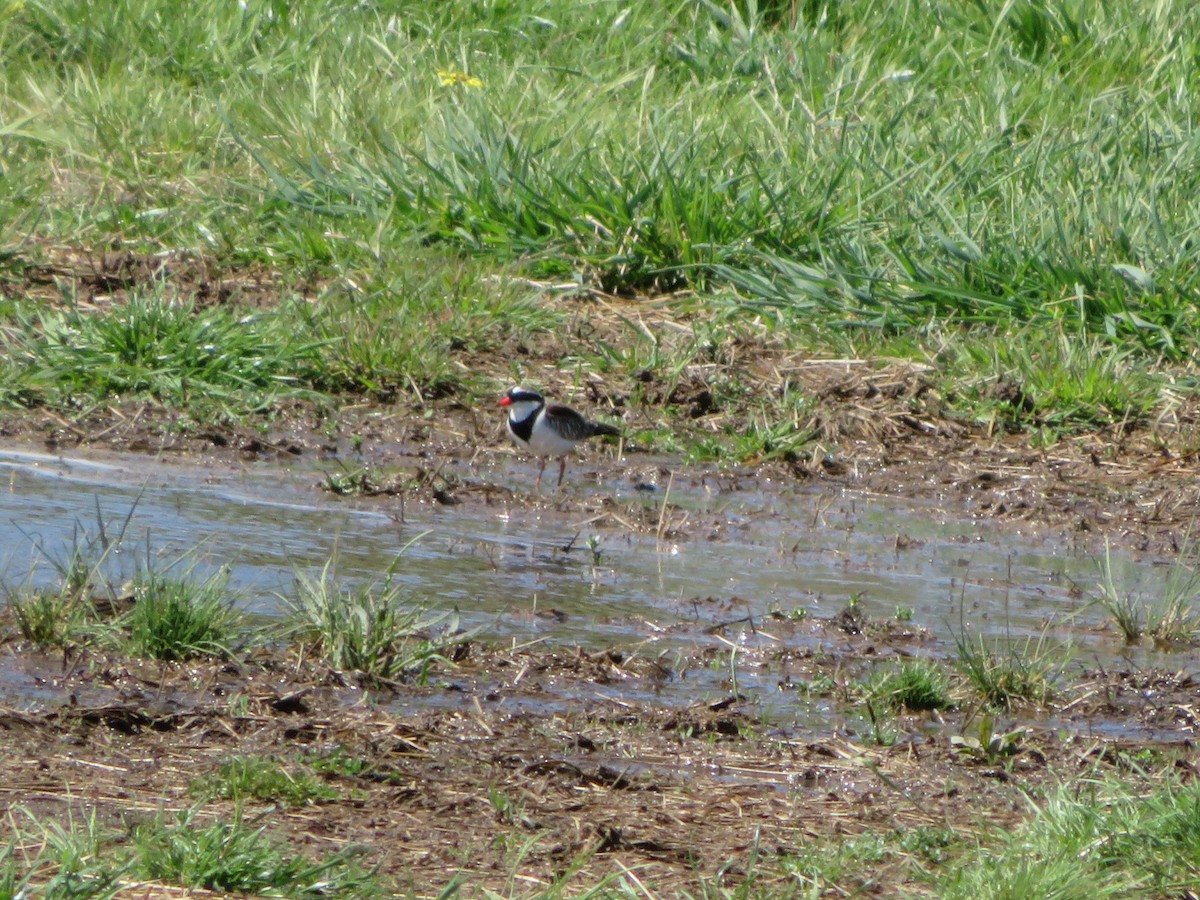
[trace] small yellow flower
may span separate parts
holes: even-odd
[[[446,70],[437,70],[437,74],[443,86],[448,86],[463,85],[470,88],[482,88],[483,84],[482,80],[467,73],[451,69]]]

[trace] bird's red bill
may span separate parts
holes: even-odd
[[[504,407],[511,405],[513,401],[510,397],[504,395],[499,402],[499,406]]]

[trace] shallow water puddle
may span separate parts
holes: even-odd
[[[1070,639],[1087,654],[1111,659],[1126,652],[1114,635],[1096,633],[1104,615],[1088,602],[1099,573],[1095,558],[1056,538],[1010,535],[947,509],[826,486],[782,486],[708,472],[676,473],[671,483],[668,522],[682,525],[681,533],[663,541],[620,525],[639,504],[651,508],[643,520],[656,521],[665,490],[636,489],[632,484],[570,485],[561,509],[552,506],[561,496],[548,489],[536,506],[500,501],[437,507],[408,502],[403,524],[395,498],[358,501],[329,496],[318,489],[324,474],[308,464],[182,465],[135,456],[60,457],[30,452],[0,451],[0,562],[7,587],[52,581],[82,535],[125,533],[115,564],[126,578],[150,556],[156,565],[195,566],[200,574],[228,564],[233,588],[251,613],[278,615],[298,567],[317,574],[333,555],[338,579],[378,581],[406,545],[397,572],[417,603],[436,609],[457,608],[464,626],[516,641],[544,638],[590,646],[642,647],[642,655],[736,647],[748,650],[838,644],[836,629],[814,627],[812,619],[836,616],[855,599],[863,615],[908,620],[949,641],[963,623],[986,637]],[[1122,583],[1150,593],[1167,575],[1114,553],[1114,571]],[[525,473],[462,465],[458,477],[528,489]],[[710,677],[679,681],[671,690],[692,691],[723,676],[719,657]],[[626,512],[607,517],[606,507]]]

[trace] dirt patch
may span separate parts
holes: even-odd
[[[218,265],[212,258],[183,251],[165,251],[158,253],[140,253],[125,249],[93,250],[47,246],[39,248],[38,259],[8,265],[6,278],[0,278],[0,296],[7,298],[35,299],[49,304],[69,303],[73,305],[102,307],[123,304],[133,292],[164,288],[173,296],[192,301],[198,306],[233,304],[249,307],[276,306],[289,290],[278,270],[262,266],[245,266],[235,269]],[[290,286],[291,292],[303,296],[311,293],[312,286]]]
[[[815,480],[871,493],[932,500],[965,509],[968,514],[1024,530],[1051,531],[1098,543],[1106,536],[1139,551],[1178,553],[1200,511],[1200,468],[1196,454],[1185,448],[1191,436],[1180,430],[1174,439],[1148,433],[1105,444],[1105,435],[1076,436],[1049,448],[1032,448],[1023,435],[982,435],[951,421],[914,416],[909,407],[876,395],[877,409],[825,399],[817,429],[839,439],[819,442],[805,458],[743,461],[725,470],[750,476],[757,489]],[[74,418],[43,409],[5,417],[0,434],[16,444],[36,443],[60,453],[82,446],[141,452],[203,464],[219,464],[228,459],[324,459],[361,482],[345,492],[450,504],[488,502],[501,494],[531,503],[573,504],[572,479],[662,492],[676,463],[657,457],[646,461],[637,437],[637,421],[647,416],[676,430],[711,435],[723,428],[716,416],[734,417],[732,412],[692,417],[704,394],[693,390],[683,410],[635,408],[628,394],[610,398],[613,411],[625,410],[628,436],[620,459],[597,446],[587,448],[569,465],[567,490],[551,497],[519,482],[497,484],[471,473],[469,463],[513,454],[499,417],[452,400],[382,405],[356,403],[333,412],[300,402],[280,406],[263,422],[195,424],[154,402],[116,403]]]
[[[963,853],[982,830],[1015,824],[1029,814],[1028,795],[1078,777],[1117,773],[1135,779],[1165,766],[1195,777],[1189,746],[1195,730],[1197,686],[1187,677],[1153,672],[1090,673],[1061,692],[1053,710],[1014,709],[1000,718],[1005,728],[1021,725],[1018,738],[997,753],[968,750],[954,737],[977,728],[978,711],[900,716],[896,742],[884,747],[847,728],[816,735],[763,724],[736,695],[684,708],[601,699],[538,706],[548,684],[563,697],[594,697],[593,685],[670,678],[658,664],[617,648],[594,652],[535,647],[514,651],[469,644],[456,665],[439,667],[426,686],[367,689],[297,660],[262,653],[242,663],[163,665],[95,658],[64,665],[17,650],[26,675],[54,694],[34,710],[0,709],[0,775],[6,785],[0,812],[15,816],[17,805],[60,821],[95,812],[101,822],[125,824],[197,805],[193,786],[235,755],[269,757],[296,771],[318,772],[338,797],[296,808],[253,800],[245,810],[298,852],[320,857],[354,844],[366,847],[366,860],[401,890],[431,894],[460,876],[468,894],[504,890],[516,880],[529,892],[556,883],[587,889],[606,876],[631,872],[664,895],[714,884],[735,888],[753,874],[759,889],[795,887],[794,865],[869,832],[898,842],[906,834],[944,835]],[[922,861],[896,851],[861,863],[838,886],[888,897],[918,890]],[[1093,728],[1100,720],[1112,735],[1153,724],[1155,739],[1104,738]],[[231,802],[210,799],[201,817],[233,817]],[[810,662],[828,672],[845,671],[853,662],[831,656]],[[355,760],[354,770],[332,771],[317,764],[331,758]],[[1147,693],[1154,694],[1156,711],[1147,718]]]

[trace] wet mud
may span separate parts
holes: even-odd
[[[624,428],[621,450],[588,448],[570,479],[662,488],[674,464],[643,466],[639,430],[665,427],[682,437],[712,439],[744,428],[755,413],[754,397],[775,397],[787,386],[813,400],[795,430],[813,435],[806,450],[769,459],[733,458],[722,468],[756,475],[756,485],[814,482],[891,496],[928,499],[955,505],[984,520],[1011,523],[1014,528],[1109,538],[1145,552],[1178,552],[1200,508],[1199,408],[1194,397],[1182,393],[1150,421],[1120,423],[1062,437],[1050,447],[1037,446],[1037,427],[1018,433],[962,419],[934,386],[929,367],[883,359],[813,359],[788,348],[766,331],[737,332],[670,377],[649,368],[624,377],[591,375],[581,383],[561,360],[583,358],[597,345],[623,346],[649,336],[665,357],[695,340],[688,315],[673,311],[668,299],[597,296],[576,302],[565,327],[530,338],[510,337],[502,347],[452,349],[455,366],[504,390],[511,377],[510,361],[519,362],[526,381]],[[242,422],[194,423],[152,400],[113,403],[72,416],[38,408],[7,412],[0,420],[0,438],[14,446],[41,446],[55,453],[91,449],[140,452],[200,465],[250,460],[330,459],[346,474],[338,490],[442,504],[488,502],[502,495],[529,496],[529,484],[490,479],[475,465],[513,456],[497,409],[444,390],[386,398],[335,397],[325,404],[290,402]],[[201,305],[272,306],[284,296],[316,296],[320,283],[284,283],[279,273],[260,267],[232,269],[187,252],[145,253],[43,247],[39,262],[26,262],[0,288],[2,294],[102,310],[124,302],[134,291],[157,287]],[[1020,407],[1021,385],[1002,379],[989,388],[995,399]],[[720,404],[732,385],[745,402]]]
[[[318,857],[354,845],[398,888],[425,896],[460,878],[466,894],[506,890],[516,872],[527,893],[556,884],[585,890],[607,876],[633,872],[664,895],[709,885],[738,886],[753,870],[759,890],[797,888],[781,863],[869,832],[951,834],[960,840],[1029,815],[1029,797],[1060,783],[1112,774],[1134,780],[1163,767],[1194,778],[1194,738],[1200,693],[1192,677],[1164,672],[1093,671],[1059,689],[1050,705],[994,714],[1007,743],[988,749],[973,741],[984,712],[970,705],[942,713],[902,713],[884,745],[854,711],[847,681],[858,657],[906,653],[914,638],[872,628],[851,637],[843,620],[810,624],[845,635],[848,651],[791,662],[793,684],[825,674],[824,699],[796,693],[797,707],[821,701],[834,727],[816,731],[764,723],[750,701],[734,692],[682,707],[601,696],[600,690],[615,683],[638,683],[644,691],[681,669],[624,649],[500,648],[469,642],[421,683],[365,684],[291,656],[261,651],[239,662],[165,665],[99,657],[52,660],[6,645],[3,680],[7,691],[30,679],[43,692],[37,708],[0,707],[0,769],[6,804],[59,820],[85,809],[113,826],[186,810],[198,803],[194,788],[231,757],[265,757],[325,781],[337,797],[297,806],[252,800],[246,810],[297,850]],[[920,866],[902,855],[867,864],[840,885],[887,897],[920,889]],[[232,803],[209,799],[205,815],[234,816]],[[333,771],[321,761],[354,759],[354,770]],[[779,654],[747,665],[781,665]]]
[[[365,683],[276,649],[224,661],[167,665],[75,653],[48,657],[12,638],[0,645],[0,813],[20,807],[59,820],[87,810],[114,824],[189,809],[198,801],[188,787],[234,756],[266,756],[320,775],[339,797],[295,808],[267,803],[248,811],[314,857],[354,845],[400,889],[428,896],[461,876],[466,892],[532,893],[556,883],[587,889],[606,876],[635,876],[665,894],[713,885],[797,888],[783,862],[868,832],[942,832],[966,837],[1028,818],[1031,794],[1078,779],[1113,773],[1132,780],[1166,768],[1193,778],[1200,693],[1187,652],[1174,665],[1084,664],[1062,677],[1048,701],[992,711],[965,697],[951,711],[899,714],[882,735],[854,686],[880,660],[951,659],[955,648],[916,627],[844,611],[803,620],[742,617],[736,598],[720,597],[729,608],[690,625],[641,622],[647,633],[695,630],[696,639],[661,655],[641,643],[464,640],[453,662],[439,663],[423,682]],[[682,434],[713,436],[750,413],[719,406],[717,385],[736,381],[746,394],[778,391],[785,377],[817,400],[802,427],[816,435],[809,452],[768,460],[742,459],[689,476],[718,495],[762,495],[751,517],[771,518],[774,493],[809,485],[857,496],[915,499],[1023,537],[1102,545],[1105,539],[1150,562],[1180,553],[1200,506],[1194,401],[1185,400],[1156,423],[1071,436],[1048,448],[956,419],[920,368],[887,361],[805,359],[765,338],[732,342],[669,382],[648,371],[631,380],[589,381],[579,403],[627,429],[620,449],[597,444],[570,461],[565,490],[533,490],[534,466],[518,462],[494,408],[476,408],[454,396],[402,398],[389,404],[351,396],[320,406],[296,402],[250,422],[195,424],[150,401],[114,404],[73,417],[42,409],[6,413],[0,426],[3,445],[55,454],[144,453],[161,463],[218,473],[248,463],[311,466],[313,493],[375,507],[400,526],[414,510],[517,511],[619,533],[701,542],[728,541],[730,518],[672,500],[671,481],[690,467],[646,452],[638,428],[666,425]],[[81,303],[104,307],[138,287],[164,278],[204,303],[270,304],[281,289],[272,272],[219,272],[189,257],[71,253],[29,270],[9,290],[56,302],[67,279]],[[574,383],[558,362],[619,329],[598,307],[533,345],[514,340],[510,354],[460,352],[459,364],[503,387],[514,358],[549,395],[569,397]],[[874,896],[920,891],[922,860],[888,854],[840,884]],[[636,317],[664,342],[688,327],[648,301]],[[364,762],[354,774],[333,772],[317,763],[337,756]],[[975,739],[985,718],[1011,739],[994,746]],[[685,703],[666,688],[690,677],[703,686]],[[919,544],[900,523],[893,537],[897,554]],[[785,698],[766,715],[754,695],[761,689]],[[233,815],[232,805],[210,800],[205,815]],[[739,648],[735,666],[722,653],[722,639]]]

